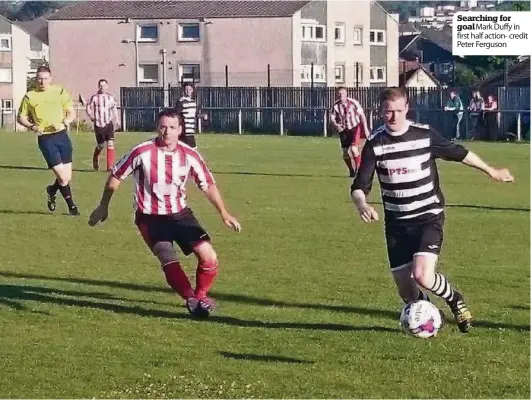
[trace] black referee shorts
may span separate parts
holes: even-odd
[[[386,225],[385,229],[388,257],[391,271],[397,271],[407,267],[413,260],[415,254],[424,253],[429,253],[438,256],[442,248],[443,240],[444,212],[423,221],[411,222],[395,222]]]

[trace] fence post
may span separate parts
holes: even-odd
[[[516,135],[517,133],[517,140],[518,142],[521,141],[521,114],[519,111],[517,118],[517,130]]]
[[[374,122],[373,124],[374,112],[372,108],[369,111],[369,130],[372,132],[374,128],[373,129]]]
[[[122,128],[123,132],[127,132],[127,126],[126,111],[126,107],[122,108]]]
[[[240,108],[238,111],[238,132],[241,136],[242,132],[242,111]]]
[[[462,134],[463,138],[464,139],[466,140],[468,135],[469,129],[469,118],[470,116],[468,112],[462,114],[465,119],[465,131],[463,135]],[[476,125],[477,127],[477,124]]]
[[[326,138],[328,135],[327,129],[328,127],[328,110],[326,109],[324,110],[323,127],[324,137]]]
[[[200,114],[199,112],[199,117],[197,118],[198,126],[198,132],[199,134],[202,133],[202,119],[203,121],[202,115],[202,111]]]
[[[283,111],[281,108],[280,113],[280,135],[283,136],[284,134],[284,118]]]

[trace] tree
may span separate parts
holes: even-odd
[[[456,64],[455,71],[455,81],[454,86],[459,87],[468,87],[473,86],[479,81],[478,77],[474,71],[470,68],[464,65],[460,64]]]

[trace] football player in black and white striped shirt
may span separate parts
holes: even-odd
[[[178,139],[195,149],[197,146],[195,138],[197,123],[197,105],[196,100],[194,97],[194,86],[190,83],[186,83],[183,88],[183,96],[179,99],[176,107],[177,111],[183,115],[185,124],[185,129],[180,139]],[[206,119],[206,115],[202,115],[201,118]]]
[[[513,178],[507,169],[497,169],[488,165],[477,156],[460,145],[445,139],[432,127],[415,124],[407,120],[408,106],[407,94],[403,88],[391,88],[383,91],[380,102],[383,115],[384,125],[373,132],[366,142],[362,152],[359,172],[351,187],[351,195],[363,221],[368,222],[379,218],[374,208],[365,200],[371,189],[375,171],[380,183],[382,200],[384,207],[385,231],[389,263],[400,296],[406,303],[427,297],[419,288],[423,288],[445,300],[455,317],[460,331],[466,334],[471,328],[472,316],[461,294],[455,290],[443,275],[435,270],[443,241],[444,209],[444,198],[439,185],[439,177],[435,159],[440,158],[446,160],[460,162],[483,171],[497,182],[514,182]]]

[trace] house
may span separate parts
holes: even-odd
[[[410,61],[417,61],[425,65],[430,73],[441,83],[445,85],[451,85],[453,81],[453,73],[455,63],[462,59],[460,56],[454,56],[452,53],[452,38],[451,33],[447,30],[436,31],[426,29],[419,33],[399,36],[399,56],[401,60]]]
[[[159,1],[79,2],[61,9],[48,18],[48,33],[51,50],[50,65],[55,78],[71,90],[74,95],[88,96],[94,91],[100,78],[107,78],[114,93],[121,87],[176,85],[184,81],[192,81],[201,86],[277,86],[342,85],[398,85],[398,29],[396,21],[374,1],[353,2],[349,1],[206,1]]]
[[[400,78],[399,85],[404,86],[408,88],[440,88],[441,86],[440,82],[423,66],[419,64],[417,67],[405,70],[400,74]]]
[[[27,31],[11,21],[1,16],[0,17],[0,98],[1,118],[0,123],[2,127],[15,128],[15,115],[12,110],[17,108],[26,92],[28,79],[31,75],[32,61],[44,63],[47,56],[48,46],[33,36]]]
[[[514,87],[529,88],[531,84],[530,79],[530,57],[521,58],[521,59],[507,68],[507,87]],[[494,91],[496,88],[505,86],[505,73],[503,70],[502,72],[498,72],[493,75],[488,77],[476,85],[485,93]]]
[[[30,69],[29,76],[35,76],[37,68],[45,62],[49,62],[48,22],[45,17],[41,17],[27,21],[14,21],[15,24],[30,34],[30,50],[31,52]]]

